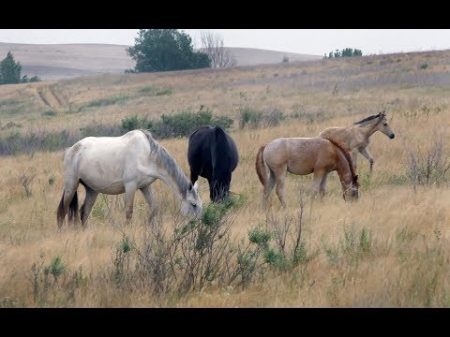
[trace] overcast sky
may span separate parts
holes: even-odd
[[[327,29],[300,29],[296,30],[288,29],[275,30],[271,29],[258,30],[254,29],[210,29],[209,31],[219,33],[223,38],[225,46],[232,47],[241,47],[267,49],[306,54],[322,55],[336,49],[351,48],[361,49],[365,55],[370,54],[450,49],[450,29],[425,30],[421,29],[401,30],[389,29],[339,29],[335,30]],[[50,30],[40,29],[33,30],[27,29],[0,29],[0,42],[17,43],[50,44],[77,43],[99,43],[132,45],[137,34],[138,30],[98,29],[94,30],[88,29],[54,29]],[[202,30],[184,29],[193,39],[195,46],[199,46],[199,37]]]

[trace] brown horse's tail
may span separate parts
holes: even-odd
[[[261,146],[257,154],[256,159],[255,165],[256,171],[260,181],[264,187],[267,185],[268,176],[268,172],[267,172],[263,157],[263,152],[265,148],[266,145],[262,146]]]
[[[70,222],[72,222],[77,221],[78,217],[78,200],[77,191],[75,191],[74,195],[70,203],[69,208],[68,217]],[[57,210],[57,223],[60,229],[63,224],[65,216],[64,208],[64,199],[65,191],[63,191],[62,197]]]

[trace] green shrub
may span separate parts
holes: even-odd
[[[52,110],[46,110],[48,111],[44,111],[42,114],[43,116],[47,116],[52,117],[57,115],[58,114],[54,111]]]

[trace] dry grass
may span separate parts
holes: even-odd
[[[302,236],[311,260],[287,272],[268,269],[263,281],[256,279],[247,288],[210,286],[183,296],[156,297],[147,287],[117,288],[110,279],[115,251],[124,234],[141,245],[146,226],[147,208],[141,195],[137,194],[133,224],[125,227],[122,197],[99,197],[86,229],[64,227],[60,233],[56,228],[56,210],[62,191],[62,151],[1,158],[0,177],[2,188],[0,192],[0,306],[145,307],[154,306],[209,307],[398,307],[450,306],[450,296],[448,263],[450,256],[450,191],[448,182],[414,187],[407,177],[407,149],[432,146],[436,135],[442,136],[444,157],[449,158],[450,110],[447,86],[423,85],[421,81],[380,80],[386,72],[428,62],[428,68],[414,67],[411,72],[438,76],[448,69],[448,52],[373,57],[351,60],[330,60],[304,64],[234,69],[226,71],[209,71],[100,77],[58,82],[56,86],[71,104],[80,104],[121,93],[132,95],[144,86],[171,87],[173,95],[149,97],[141,96],[126,101],[123,106],[114,105],[72,114],[62,111],[55,117],[41,122],[38,110],[30,110],[30,116],[19,114],[8,119],[31,128],[44,127],[48,130],[73,129],[92,122],[119,123],[122,117],[132,114],[153,116],[201,104],[211,107],[215,113],[236,117],[239,105],[246,104],[257,109],[277,108],[287,113],[309,113],[322,118],[307,118],[300,114],[273,128],[235,130],[231,132],[239,148],[240,163],[233,176],[231,190],[243,196],[246,203],[235,211],[235,220],[231,226],[232,240],[247,239],[248,231],[266,222],[267,211],[280,218],[297,215],[300,189],[307,193]],[[308,199],[311,177],[288,176],[286,186],[287,211],[281,210],[277,199],[273,198],[270,210],[261,209],[261,186],[254,171],[254,159],[259,146],[277,137],[317,135],[324,127],[347,125],[385,107],[396,137],[393,141],[381,134],[373,135],[370,150],[375,159],[374,175],[368,179],[368,163],[360,156],[361,198],[357,203],[347,204],[343,201],[337,174],[331,174],[324,201]],[[48,289],[34,290],[32,266],[46,268],[57,255],[65,267],[60,276],[48,279]],[[156,181],[157,200],[164,204],[162,225],[170,229],[179,205],[165,184]],[[186,138],[161,141],[187,173]],[[1,98],[20,99],[33,91],[34,85],[0,87]],[[34,176],[28,187],[33,192],[29,198],[20,180],[21,176]],[[200,179],[200,193],[207,204],[208,187],[206,180]],[[346,83],[337,93],[333,94],[335,81]],[[366,85],[353,87],[357,80]],[[361,231],[368,233],[363,241]]]

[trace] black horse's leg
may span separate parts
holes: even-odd
[[[198,176],[199,176],[197,172],[192,170],[191,171],[191,183],[193,184],[198,180]]]

